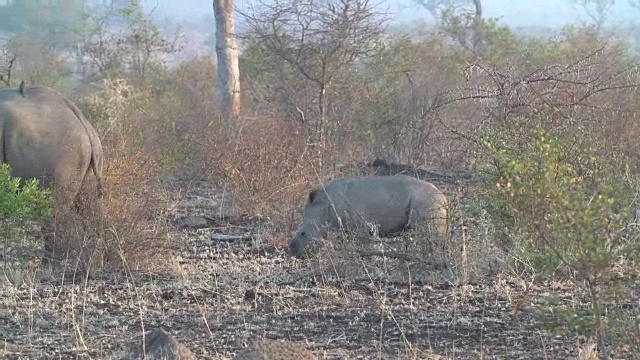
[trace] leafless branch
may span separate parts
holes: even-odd
[[[549,109],[554,116],[564,119],[572,118],[572,110],[579,108],[598,110],[614,110],[589,99],[594,96],[601,93],[640,89],[640,82],[630,79],[636,79],[640,64],[636,64],[614,71],[608,66],[604,47],[600,48],[566,65],[552,65],[537,69],[523,76],[513,76],[510,69],[501,70],[487,68],[477,63],[468,65],[464,70],[470,86],[441,93],[439,101],[434,102],[429,111],[434,112],[443,107],[461,101],[476,101],[488,104],[488,121],[503,121],[511,114],[525,116],[535,109]],[[443,121],[441,125],[449,129],[454,135],[480,145],[473,134],[465,134],[448,126]],[[624,111],[619,108],[614,111]]]
[[[172,38],[165,38],[158,27],[143,13],[139,13],[136,17],[127,19],[125,30],[115,31],[110,30],[110,23],[114,14],[109,12],[92,15],[89,20],[91,27],[86,36],[83,44],[79,50],[85,58],[89,66],[99,74],[103,75],[115,70],[122,71],[126,69],[135,72],[139,78],[143,78],[150,64],[159,60],[158,54],[170,54],[179,51],[182,46],[182,36],[178,27]]]
[[[385,33],[386,15],[370,0],[331,0],[325,1],[303,0],[278,0],[272,1],[258,0],[246,10],[236,9],[237,13],[243,18],[244,27],[240,28],[238,37],[251,47],[272,58],[284,76],[278,80],[282,82],[295,81],[297,74],[315,93],[314,106],[318,112],[304,119],[309,131],[322,133],[325,124],[328,105],[334,80],[352,70],[353,65],[377,54],[381,49],[381,40]],[[291,112],[290,116],[299,120],[300,111],[310,109],[299,106],[297,101],[286,108],[295,109],[297,113]],[[286,87],[294,84],[282,84]],[[315,139],[314,143],[322,140]]]
[[[572,0],[572,2],[581,7],[585,12],[594,22],[599,31],[606,20],[609,12],[616,0]]]
[[[6,85],[7,87],[11,86],[11,77],[14,66],[17,59],[17,52],[5,49],[0,51],[0,81]]]

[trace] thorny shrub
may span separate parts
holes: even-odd
[[[304,144],[281,119],[269,117],[244,117],[231,133],[220,132],[211,134],[207,139],[206,146],[208,153],[209,174],[218,177],[223,185],[234,195],[235,202],[238,207],[253,214],[269,216],[277,225],[291,225],[294,216],[296,221],[300,219],[299,214],[309,188],[316,186],[321,176],[315,172],[317,168],[315,157],[308,152]]]
[[[159,120],[152,124],[146,114],[146,109],[154,106],[153,100],[141,89],[135,89],[124,79],[106,79],[101,80],[100,88],[77,101],[98,132],[101,139],[104,155],[103,181],[106,193],[103,200],[102,219],[99,212],[92,216],[76,218],[72,221],[65,219],[65,225],[58,232],[56,244],[58,256],[78,263],[76,267],[83,270],[97,270],[105,266],[132,269],[160,264],[157,259],[165,255],[168,246],[165,225],[153,217],[163,204],[158,182],[164,170],[162,161],[163,137],[159,135],[166,131]]]
[[[556,303],[552,295],[536,307],[541,326],[596,337],[600,352],[608,352],[613,347],[629,347],[623,338],[610,336],[613,327],[625,323],[621,305],[633,298],[633,283],[640,268],[636,260],[640,236],[636,224],[636,209],[640,179],[634,175],[638,166],[636,145],[625,140],[640,135],[629,117],[636,110],[627,100],[633,93],[637,96],[640,83],[636,66],[625,59],[618,46],[586,53],[558,64],[550,64],[523,77],[509,73],[498,81],[492,71],[483,72],[495,83],[493,90],[486,85],[477,97],[482,97],[491,121],[476,134],[468,136],[476,145],[471,163],[478,169],[488,172],[489,181],[476,191],[476,200],[488,215],[494,229],[495,242],[511,256],[513,273],[534,277],[538,283],[541,279],[569,277],[590,299],[589,306],[572,308]]]
[[[559,327],[584,335],[595,335],[602,350],[608,326],[606,318],[601,315],[605,304],[614,304],[619,301],[627,301],[640,266],[636,260],[639,250],[640,232],[635,224],[635,210],[639,184],[637,178],[627,173],[628,163],[624,156],[606,159],[594,150],[601,146],[599,139],[575,122],[568,132],[551,128],[542,120],[540,125],[533,130],[533,138],[523,147],[509,148],[495,131],[486,140],[486,145],[494,157],[500,174],[493,189],[488,191],[494,222],[505,231],[504,236],[514,242],[511,247],[517,269],[521,262],[529,265],[534,274],[544,276],[570,274],[578,287],[585,288],[591,299],[591,309],[582,314],[583,309],[572,309],[549,302],[556,314],[555,320],[545,320],[540,324],[550,324],[555,330]],[[613,306],[608,311],[614,314],[620,311]],[[541,317],[546,318],[544,309],[540,308]]]

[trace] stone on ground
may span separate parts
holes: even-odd
[[[242,350],[232,359],[234,360],[317,360],[317,358],[308,350],[303,346],[292,342],[265,339],[255,342],[253,345]]]
[[[155,329],[144,334],[144,337],[137,346],[133,353],[134,359],[165,360],[196,360],[195,355],[184,345],[180,343],[170,334],[162,329]]]

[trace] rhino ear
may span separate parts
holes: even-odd
[[[321,190],[314,190],[310,192],[308,196],[308,201],[309,203],[313,203],[314,199],[317,197],[318,193]]]

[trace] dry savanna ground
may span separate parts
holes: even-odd
[[[0,295],[1,302],[2,356],[8,359],[51,359],[55,358],[122,359],[144,329],[164,328],[202,359],[227,359],[257,338],[286,339],[305,344],[320,359],[464,359],[493,358],[526,359],[575,358],[582,352],[588,352],[590,346],[578,338],[535,329],[527,308],[536,298],[547,296],[548,287],[565,294],[560,300],[568,304],[577,302],[572,285],[549,283],[534,287],[524,305],[521,301],[526,284],[503,276],[478,279],[462,284],[457,268],[404,263],[392,258],[323,256],[322,261],[293,260],[280,248],[268,244],[269,234],[273,232],[266,220],[227,211],[221,192],[204,181],[178,185],[164,216],[174,227],[168,235],[175,246],[175,258],[168,258],[156,271],[130,272],[123,275],[99,274],[92,278],[75,277],[72,271],[62,277],[37,271],[22,274],[24,280],[20,285],[2,284]],[[212,234],[250,235],[258,241],[212,241]],[[221,209],[228,219],[220,219]]]

